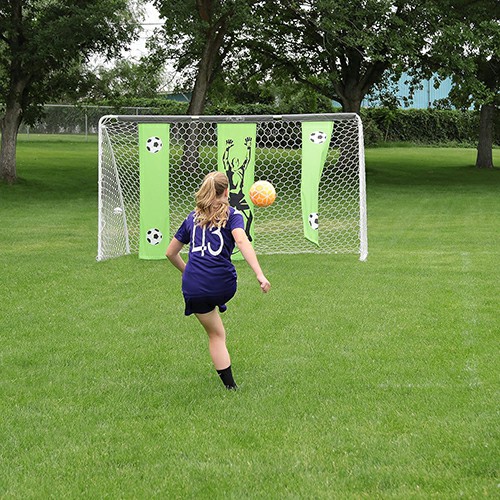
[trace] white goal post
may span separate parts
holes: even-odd
[[[331,254],[354,253],[364,262],[368,255],[367,233],[365,166],[362,121],[356,113],[333,113],[310,115],[251,116],[103,116],[99,123],[98,234],[97,261],[139,252],[141,233],[140,147],[147,147],[139,142],[139,132],[143,124],[168,124],[168,208],[169,234],[162,235],[167,243],[194,205],[194,195],[207,172],[220,169],[221,157],[221,141],[219,136],[222,125],[256,124],[251,155],[254,180],[268,180],[274,185],[277,196],[273,205],[265,208],[254,207],[248,199],[248,205],[252,207],[253,243],[257,254],[273,254],[318,253]],[[308,175],[304,169],[309,157],[308,141],[319,143],[326,141],[320,136],[304,135],[304,130],[311,130],[311,126],[321,130],[330,128],[331,132],[327,138],[319,169],[319,187],[316,191],[317,211],[310,222],[317,233],[316,243],[305,237],[306,221],[304,214],[304,176]]]

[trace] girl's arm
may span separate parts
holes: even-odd
[[[232,234],[239,249],[247,262],[255,273],[263,292],[267,293],[271,287],[270,283],[264,275],[259,264],[256,254],[244,230],[240,228],[236,228],[232,230]]]
[[[183,243],[178,240],[174,237],[171,241],[166,251],[166,255],[170,262],[182,273],[183,273],[186,266],[185,262],[179,254],[179,253],[183,247]]]

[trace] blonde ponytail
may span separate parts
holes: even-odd
[[[223,172],[212,172],[205,177],[201,186],[195,197],[196,201],[195,216],[195,223],[201,227],[208,226],[214,226],[218,228],[225,227],[229,214],[229,203],[221,198],[228,186],[228,178]]]

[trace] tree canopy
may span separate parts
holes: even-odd
[[[380,0],[310,0],[305,1],[287,0],[283,2],[264,0],[255,6],[250,44],[252,57],[259,57],[269,67],[287,72],[295,79],[305,83],[324,95],[341,103],[344,111],[359,112],[360,104],[366,94],[380,81],[389,69],[393,75],[398,75],[415,61],[425,44],[425,35],[429,33],[430,24],[423,1],[409,2]]]
[[[95,76],[95,82],[92,86],[90,95],[90,99],[107,99],[112,100],[119,99],[152,98],[157,97],[164,84],[165,73],[162,66],[155,59],[147,57],[143,57],[136,62],[125,59],[119,59],[113,67],[101,67],[97,68]]]
[[[17,132],[22,119],[29,121],[39,116],[43,104],[50,100],[56,100],[62,96],[78,92],[85,83],[83,62],[95,53],[109,57],[118,56],[121,50],[134,38],[136,23],[127,0],[30,0],[4,0],[0,5],[0,125],[2,136],[0,156],[0,175],[6,182],[14,182],[17,176],[15,158]]]

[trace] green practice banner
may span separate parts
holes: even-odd
[[[231,206],[235,208],[243,214],[246,234],[253,245],[254,237],[254,230],[253,223],[254,219],[253,206],[249,197],[249,190],[254,182],[256,127],[255,123],[235,123],[228,124],[222,123],[217,125],[218,143],[218,170],[224,172],[229,178],[229,201]],[[244,259],[236,246],[232,257],[235,261]]]
[[[139,124],[139,151],[140,173],[140,226],[139,259],[164,259],[170,233],[169,220],[169,124]]]
[[[301,201],[303,220],[304,237],[319,246],[319,238],[318,234],[319,226],[318,196],[319,190],[319,185],[329,147],[333,129],[333,122],[302,122],[302,162],[301,185]]]

